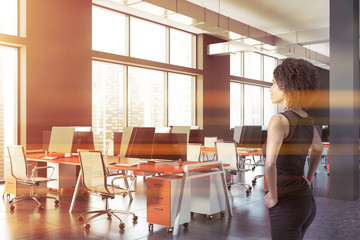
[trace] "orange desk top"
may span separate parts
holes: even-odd
[[[262,150],[258,149],[252,150],[254,151],[249,151],[245,148],[239,148],[238,146],[237,150],[237,154],[239,155],[254,156],[262,156]],[[201,153],[204,154],[215,154],[216,150],[215,147],[202,147],[201,149]]]
[[[120,166],[107,164],[111,162],[120,163],[139,163],[137,162],[146,160],[147,159],[133,158],[113,156],[108,156],[104,158],[105,164],[107,168],[125,170],[138,171],[152,173],[170,174],[174,174],[183,173],[186,165],[193,164],[197,164],[200,162],[190,161],[179,162],[177,161],[170,161],[147,163],[143,163],[133,166]],[[27,159],[31,161],[58,163],[76,165],[80,165],[78,156],[74,155],[70,157],[60,157],[56,159],[43,159],[44,153],[32,153],[26,155]],[[200,167],[192,170],[197,171],[202,170],[205,168],[213,168],[219,165],[214,161],[214,165],[210,165],[205,167]]]

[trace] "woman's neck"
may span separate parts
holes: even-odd
[[[296,113],[302,117],[306,118],[309,117],[308,113],[301,108],[289,108],[285,110],[290,110]]]

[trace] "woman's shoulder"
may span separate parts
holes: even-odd
[[[270,120],[269,125],[270,126],[284,126],[289,125],[289,121],[287,117],[287,116],[282,113],[278,113],[278,114],[273,115]]]
[[[273,122],[286,121],[287,119],[287,117],[284,113],[286,112],[281,112],[283,113],[278,113],[274,115],[271,117],[270,122],[273,121]]]

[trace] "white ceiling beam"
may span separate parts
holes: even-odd
[[[327,28],[314,29],[302,31],[292,32],[277,35],[277,40],[275,43],[275,45],[279,46],[283,45],[292,44],[309,45],[313,44],[324,43],[329,42],[329,28],[325,27]]]
[[[300,45],[314,44],[322,41],[326,41],[326,36],[328,36],[328,30],[324,29],[319,29],[307,31],[290,33],[276,36],[221,14],[185,0],[141,0],[156,5],[194,19],[194,23],[192,26],[223,36],[230,35],[231,32],[241,36],[240,39],[219,44],[210,44],[208,47],[208,54],[213,55],[218,55],[229,54],[234,52],[249,51],[262,52],[269,55],[277,55],[283,53],[283,56],[289,56],[301,58],[306,58],[311,61],[329,65],[329,59],[328,57],[306,48]],[[275,47],[275,49],[269,50],[265,50],[260,46],[261,44]],[[253,44],[246,44],[246,39],[251,39],[255,40],[257,47]]]

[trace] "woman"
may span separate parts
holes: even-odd
[[[282,113],[274,115],[271,119],[268,126],[268,133],[266,147],[265,176],[269,188],[269,192],[264,196],[265,204],[269,209],[270,222],[272,239],[288,239],[292,240],[303,239],[305,232],[314,219],[316,212],[316,206],[310,185],[321,158],[322,150],[322,143],[318,133],[315,129],[311,118],[304,108],[308,107],[312,93],[318,88],[318,79],[315,67],[305,60],[288,58],[281,63],[274,71],[274,78],[272,87],[270,89],[271,98],[273,103],[282,104],[286,111]],[[310,155],[309,162],[309,169],[305,178],[304,173],[304,165],[308,154]]]

